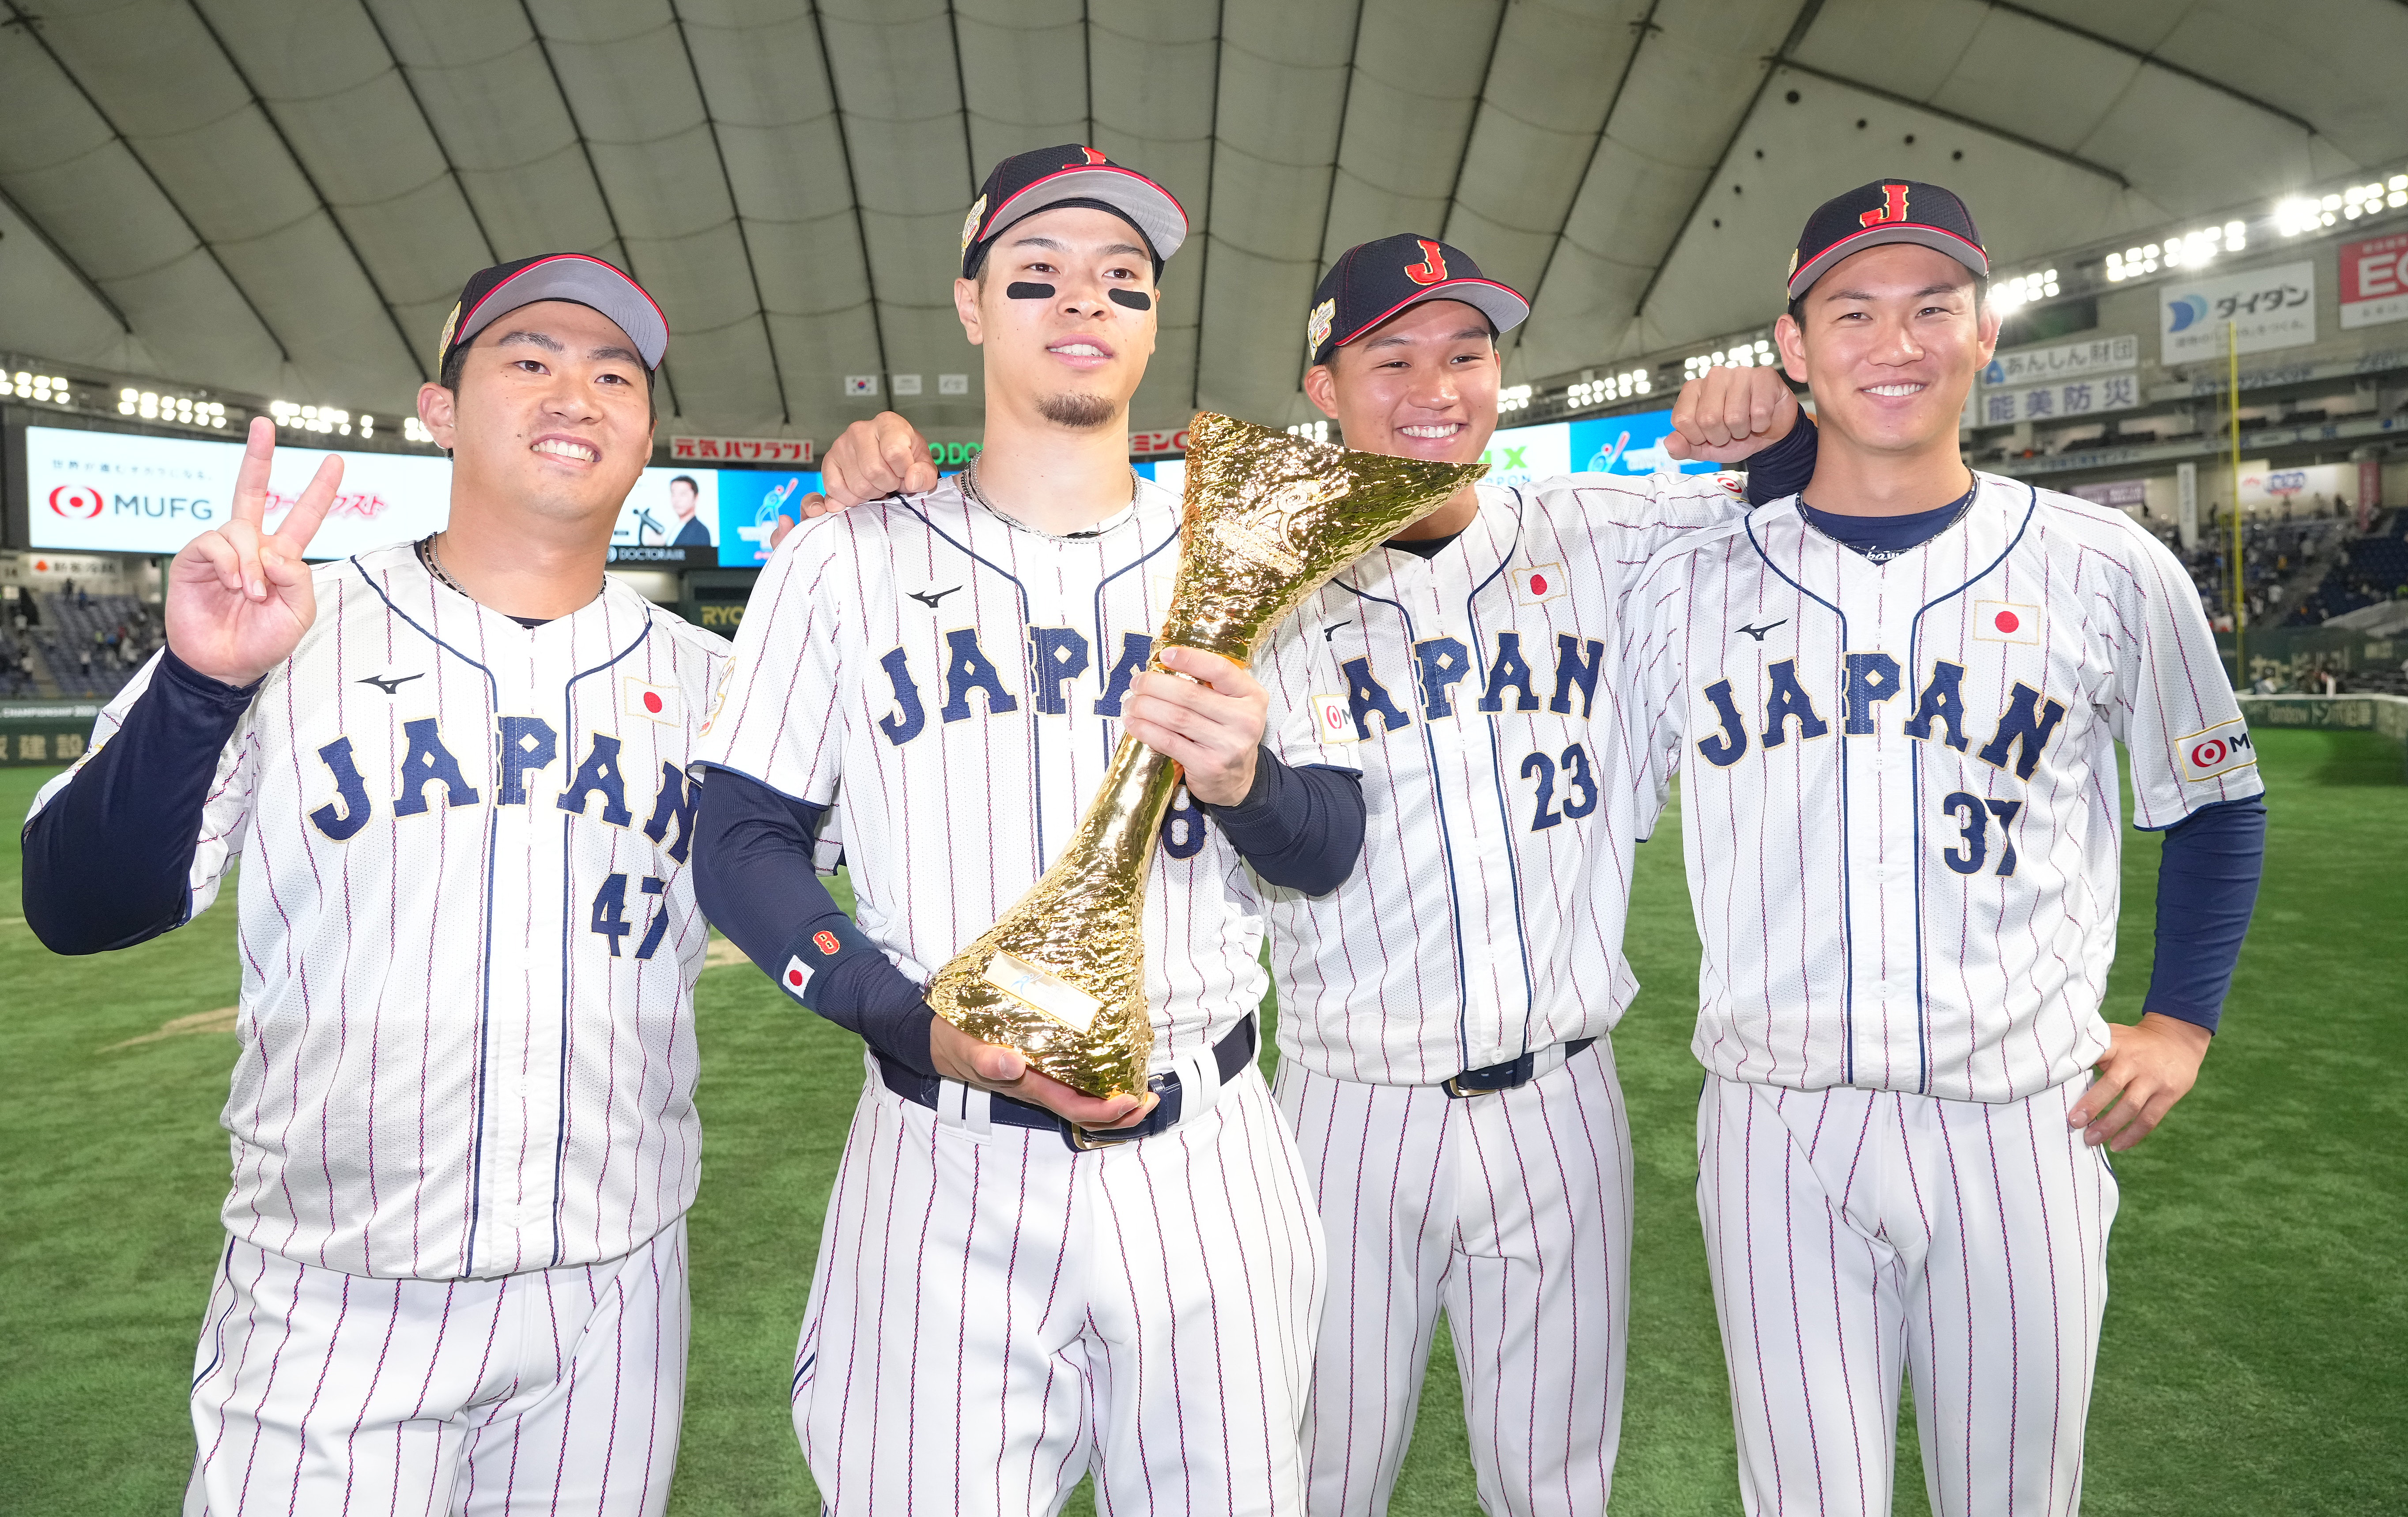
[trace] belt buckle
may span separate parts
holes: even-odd
[[[1138,1140],[1147,1135],[1144,1122],[1127,1129],[1091,1129],[1065,1120],[1062,1126],[1074,1152],[1095,1152],[1116,1147]]]
[[[1482,1086],[1467,1086],[1464,1082],[1465,1077],[1470,1071],[1465,1071],[1450,1077],[1440,1084],[1449,1098],[1465,1099],[1479,1095],[1497,1093],[1494,1088]]]

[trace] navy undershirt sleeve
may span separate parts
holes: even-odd
[[[1334,890],[1351,875],[1362,851],[1368,815],[1358,771],[1322,766],[1290,766],[1261,747],[1253,785],[1244,799],[1228,807],[1203,805],[1230,843],[1267,882],[1318,896]]]
[[[190,911],[190,876],[209,791],[222,755],[261,685],[232,687],[194,670],[171,651],[164,651],[148,688],[127,709],[119,729],[23,829],[22,890],[26,923],[45,945],[59,954],[86,954],[132,946],[182,925]]]
[[[2267,813],[2261,797],[2206,806],[2166,831],[2158,873],[2155,960],[2143,1009],[2215,1031],[2253,910],[2262,871]]]
[[[1787,435],[1746,459],[1746,497],[1751,508],[1800,493],[1813,477],[1819,448],[1816,423],[1801,411],[1795,425]]]
[[[875,1052],[924,1076],[935,1075],[928,1045],[934,1016],[916,985],[844,914],[812,867],[814,838],[825,808],[789,798],[743,775],[714,767],[707,772],[698,809],[694,853],[696,896],[709,919],[777,983],[815,1013],[863,1037]]]

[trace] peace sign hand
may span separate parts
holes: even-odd
[[[201,534],[178,553],[168,568],[165,609],[168,647],[194,670],[235,687],[249,685],[289,656],[314,618],[314,591],[303,553],[336,496],[344,468],[339,457],[327,457],[275,535],[263,532],[274,445],[274,423],[267,418],[252,419],[228,522],[223,527]]]

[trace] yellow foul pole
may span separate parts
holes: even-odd
[[[2236,690],[2245,690],[2247,683],[2245,655],[2245,580],[2243,558],[2241,482],[2242,479],[2237,351],[2237,325],[2228,322],[2228,338],[2232,487],[2229,564],[2231,572],[2231,591],[2229,600],[2235,640],[2234,683]]]

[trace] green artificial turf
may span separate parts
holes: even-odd
[[[2150,1142],[2118,1159],[2123,1192],[2087,1457],[2088,1512],[2357,1514],[2393,1509],[2408,1481],[2401,1412],[2408,1332],[2408,1198],[2400,1138],[2408,1102],[2408,796],[2398,746],[2358,732],[2270,731],[2258,736],[2272,814],[2267,882],[2228,1017],[2196,1092]],[[17,1080],[0,1111],[0,1507],[30,1512],[150,1514],[174,1509],[191,1453],[184,1395],[220,1234],[228,1151],[215,1123],[234,1050],[224,1032],[183,1033],[103,1052],[174,1020],[231,1005],[236,984],[230,901],[170,937],[106,958],[64,961],[41,951],[19,920],[14,844],[0,854],[0,1057]],[[861,1074],[857,1042],[801,1014],[748,967],[709,969],[698,993],[706,1170],[692,1224],[695,1329],[684,1442],[671,1511],[681,1517],[817,1510],[786,1413],[785,1386],[825,1197]],[[1629,943],[1645,989],[1615,1040],[1637,1141],[1638,1217],[1628,1396],[1614,1507],[1631,1514],[1728,1513],[1738,1509],[1724,1380],[1692,1198],[1692,1120],[1699,1076],[1686,1051],[1697,956],[1672,827],[1642,850]],[[1474,1509],[1455,1370],[1442,1336],[1395,1510],[1465,1513]],[[2156,840],[2128,834],[2127,901],[2110,1017],[2135,1018],[2149,958]],[[45,771],[0,768],[0,815],[20,816]],[[1902,1441],[1899,1513],[1925,1511],[1911,1434]]]

